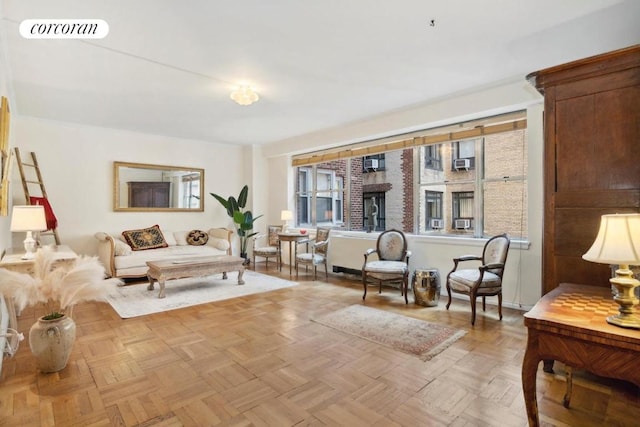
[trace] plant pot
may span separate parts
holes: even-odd
[[[29,344],[32,352],[36,359],[37,366],[40,371],[44,373],[57,372],[65,368],[69,359],[75,339],[76,333],[76,323],[69,317],[64,314],[61,318],[46,320],[42,317],[35,323],[32,326],[29,333]]]
[[[245,253],[241,253],[240,257],[245,259],[244,260],[243,264],[244,266],[248,266],[250,264],[250,260],[249,256]]]

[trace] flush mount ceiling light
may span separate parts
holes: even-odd
[[[239,87],[230,93],[230,98],[240,105],[249,105],[259,100],[258,94],[248,85],[239,86]]]

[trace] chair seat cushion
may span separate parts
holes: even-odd
[[[323,264],[325,261],[325,257],[321,255],[308,253],[297,254],[296,258],[299,263],[312,264]]]
[[[369,273],[399,274],[401,275],[406,273],[408,271],[408,267],[407,263],[399,261],[387,261],[380,260],[376,261],[367,262],[363,270]]]
[[[273,255],[277,254],[279,248],[271,246],[268,246],[266,247],[255,248],[254,251],[255,254],[268,254]]]
[[[452,290],[466,293],[469,292],[480,277],[480,271],[477,269],[462,269],[451,273],[449,277],[449,284]],[[484,274],[482,282],[478,289],[478,294],[482,296],[483,292],[488,294],[499,291],[501,286],[501,278],[495,274],[487,271]]]

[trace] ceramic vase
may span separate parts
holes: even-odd
[[[45,320],[42,316],[31,328],[29,334],[29,344],[32,352],[36,359],[38,369],[44,373],[57,372],[65,368],[69,359],[75,339],[76,333],[76,324],[70,317],[63,315],[62,317],[50,320]]]

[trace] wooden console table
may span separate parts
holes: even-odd
[[[609,288],[570,284],[562,284],[542,298],[525,316],[524,324],[528,329],[528,339],[522,367],[522,383],[529,426],[539,426],[538,409],[536,397],[536,374],[540,360],[558,360],[573,368],[584,369],[597,375],[625,380],[640,386],[640,370],[637,365],[640,355],[640,330],[617,327],[606,322],[606,317],[617,312],[618,305],[614,302]]]

